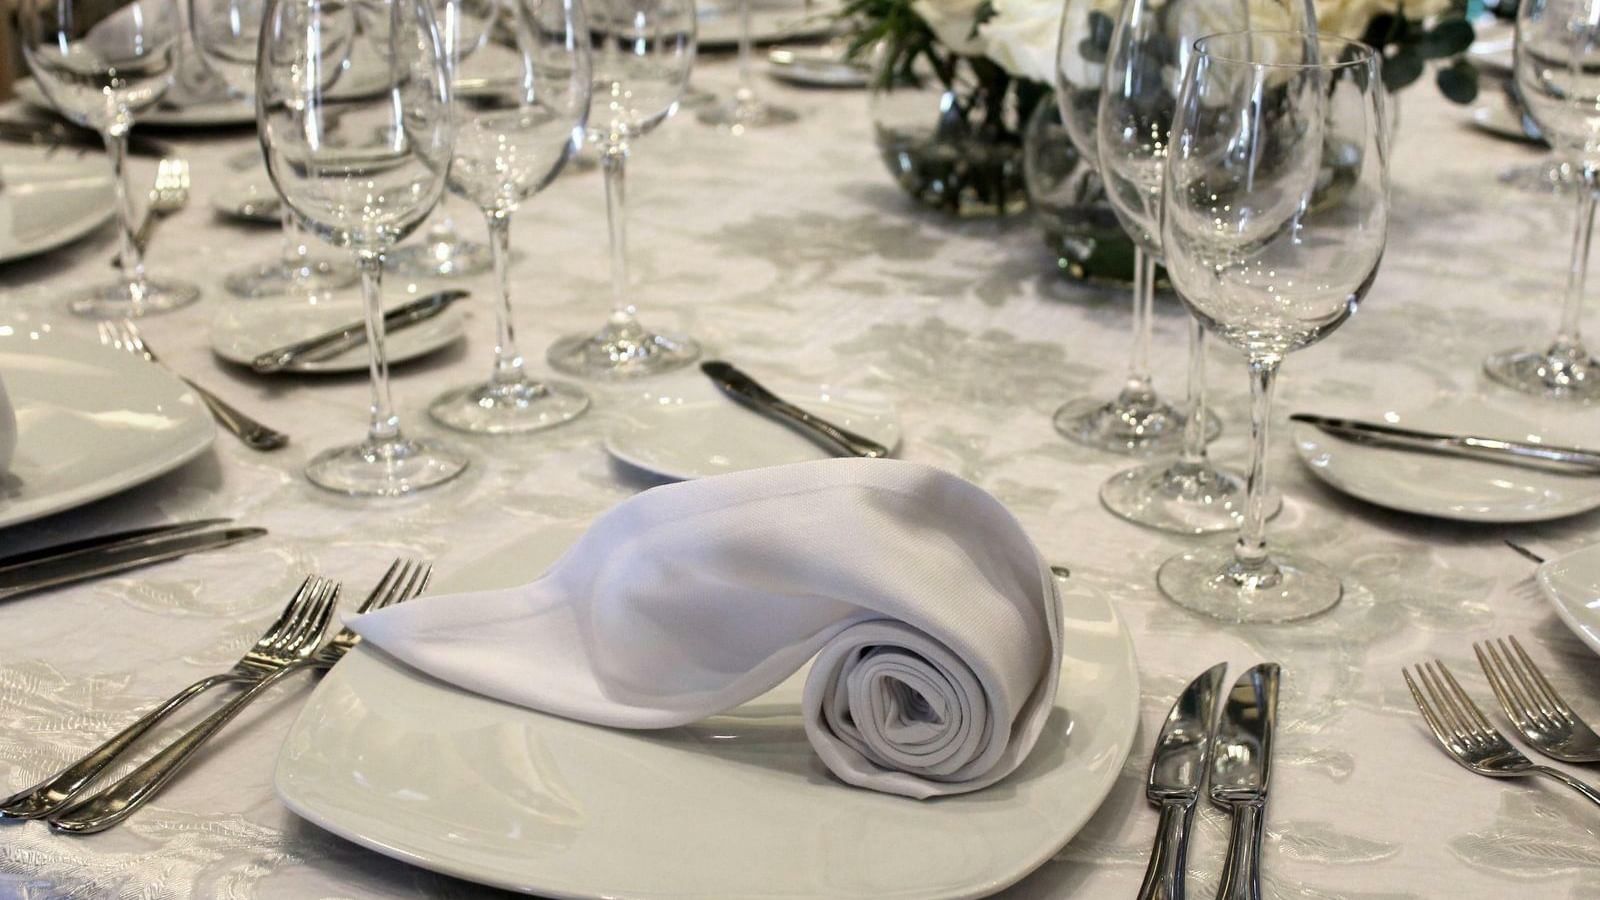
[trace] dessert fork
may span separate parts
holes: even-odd
[[[1514,637],[1473,645],[1480,665],[1488,679],[1500,706],[1524,740],[1544,755],[1566,762],[1600,762],[1600,737],[1574,713]]]

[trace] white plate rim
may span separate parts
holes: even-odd
[[[115,213],[115,203],[108,202],[91,213],[53,231],[30,244],[25,243],[15,248],[0,248],[0,264],[24,260],[64,247],[81,239],[96,230],[112,218]],[[109,202],[114,199],[114,185],[107,171],[103,185],[106,198]]]
[[[1376,506],[1409,514],[1474,524],[1520,524],[1552,521],[1580,515],[1600,508],[1600,491],[1594,497],[1581,503],[1575,502],[1565,505],[1554,505],[1523,513],[1483,513],[1455,511],[1407,505],[1396,502],[1392,497],[1371,491],[1360,485],[1354,485],[1311,462],[1317,449],[1340,439],[1323,434],[1315,425],[1295,421],[1292,436],[1297,456],[1305,467],[1324,484],[1343,494]],[[1347,441],[1339,441],[1344,445],[1355,446]]]
[[[455,308],[446,308],[431,319],[445,329],[438,341],[409,347],[395,352],[391,338],[384,341],[387,364],[396,365],[420,359],[441,351],[462,340],[466,334],[464,316]],[[332,375],[341,376],[368,371],[369,365],[366,356],[362,355],[359,360],[347,364],[334,362],[341,357],[336,356],[329,360],[296,364],[272,374],[299,375]],[[219,333],[214,320],[208,334],[209,346],[216,357],[232,365],[249,368],[253,358],[225,351],[219,342]],[[218,312],[218,317],[228,314],[228,309]],[[417,323],[413,328],[426,323]]]
[[[149,377],[168,380],[177,397],[189,399],[188,407],[197,411],[194,419],[204,431],[203,437],[188,444],[166,457],[152,457],[143,466],[131,467],[55,494],[52,500],[35,509],[28,509],[20,513],[0,505],[0,529],[32,521],[82,506],[140,485],[175,470],[199,457],[213,446],[216,434],[214,422],[190,387],[175,376],[151,364]],[[50,340],[61,340],[107,354],[107,358],[127,358],[130,362],[145,365],[120,351],[104,348],[90,341],[51,332]]]
[[[1089,790],[1097,799],[1083,805],[1078,816],[1072,817],[1057,841],[1053,839],[1011,873],[936,896],[945,900],[985,897],[1020,882],[1058,854],[1104,806],[1130,756],[1140,728],[1141,687],[1136,653],[1130,627],[1112,599],[1096,587],[1087,589],[1100,604],[1092,611],[1115,625],[1119,664],[1124,674],[1122,709],[1107,706],[1107,720],[1113,725],[1104,745],[1113,747],[1114,761],[1097,770],[1098,777]],[[294,795],[289,748],[293,736],[301,732],[301,723],[310,719],[339,669],[336,665],[319,683],[290,726],[274,765],[273,784],[275,795],[293,813],[311,823],[349,841],[405,863],[479,884],[564,900],[625,900],[634,895],[608,890],[585,890],[540,883],[485,879],[483,873],[445,859],[411,851],[359,833]],[[538,531],[502,545],[498,553],[539,538]],[[382,655],[381,651],[359,645],[350,653]],[[1062,686],[1070,684],[1069,664],[1062,665]],[[534,716],[543,715],[530,710],[518,710],[515,714]],[[434,680],[416,672],[411,677],[426,682]],[[441,683],[441,690],[462,690]]]
[[[1600,633],[1591,630],[1591,626],[1580,621],[1556,584],[1556,573],[1559,568],[1572,565],[1576,561],[1596,565],[1589,557],[1600,557],[1600,545],[1591,545],[1544,562],[1539,565],[1535,573],[1535,578],[1543,594],[1554,609],[1559,619],[1594,653],[1600,654]],[[1600,625],[1600,616],[1595,624]]]

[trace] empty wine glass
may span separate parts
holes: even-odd
[[[613,312],[598,333],[568,335],[556,341],[546,354],[552,367],[569,374],[602,378],[626,378],[658,373],[688,365],[700,356],[700,346],[690,338],[653,332],[639,323],[628,285],[624,198],[624,169],[633,142],[661,124],[676,111],[695,56],[695,12],[692,0],[599,0],[586,6],[593,39],[592,63],[595,83],[589,128],[600,149],[607,203]]]
[[[578,0],[507,0],[505,27],[514,40],[514,58],[498,63],[494,78],[468,84],[459,78],[459,54],[450,57],[455,78],[454,114],[456,131],[449,187],[478,206],[486,219],[499,291],[494,365],[488,381],[447,392],[430,405],[432,417],[449,426],[466,431],[498,434],[532,431],[568,422],[586,410],[590,399],[581,389],[565,383],[530,379],[516,345],[510,305],[509,234],[511,214],[554,179],[584,138],[591,88],[589,36]],[[455,46],[452,7],[468,0],[447,0],[442,28],[447,46]]]
[[[1373,282],[1384,251],[1388,218],[1388,127],[1377,53],[1362,43],[1298,32],[1251,31],[1203,37],[1189,61],[1166,160],[1162,232],[1169,272],[1183,302],[1212,332],[1247,355],[1252,389],[1252,446],[1244,520],[1235,547],[1199,549],[1180,554],[1160,566],[1157,581],[1165,596],[1187,608],[1231,622],[1281,622],[1310,616],[1336,605],[1343,591],[1338,577],[1324,565],[1300,554],[1267,549],[1265,541],[1266,457],[1274,380],[1285,354],[1321,340],[1348,319]]]
[[[261,33],[256,89],[258,129],[272,183],[301,223],[326,242],[352,251],[362,278],[372,389],[370,428],[363,442],[322,452],[306,466],[307,478],[324,489],[357,495],[394,496],[435,485],[458,475],[468,465],[465,456],[448,444],[404,437],[390,397],[381,292],[382,254],[421,224],[439,201],[451,161],[452,125],[445,49],[427,0],[363,0],[356,10],[361,26],[352,30],[345,23],[344,0],[269,0]],[[345,96],[328,89],[329,73],[358,51],[379,60],[383,74],[375,91]]]
[[[697,116],[701,122],[728,129],[737,136],[747,129],[790,123],[798,120],[798,114],[790,108],[774,105],[761,99],[756,92],[752,61],[751,8],[754,0],[735,0],[738,7],[739,22],[738,43],[738,86],[730,99],[702,109]]]
[[[1082,397],[1067,402],[1054,415],[1055,428],[1066,438],[1101,450],[1124,453],[1149,453],[1175,449],[1181,437],[1185,415],[1156,394],[1151,378],[1149,361],[1156,259],[1136,243],[1132,325],[1134,340],[1125,382],[1117,396],[1109,401],[1094,397]],[[1067,133],[1082,157],[1105,176],[1099,158],[1097,137],[1099,108],[1107,61],[1116,22],[1100,0],[1066,0],[1060,25],[1056,62],[1056,96]]]
[[[250,97],[254,95],[259,37],[267,0],[189,0],[193,46],[204,60],[205,67],[235,96]],[[353,266],[311,257],[307,240],[286,203],[281,206],[282,246],[275,258],[224,274],[223,285],[233,295],[249,299],[289,295],[312,303],[322,299],[333,291],[350,286],[359,279]],[[343,68],[332,68],[327,74],[330,85],[343,73]]]
[[[1600,0],[1523,0],[1517,15],[1514,76],[1517,91],[1551,147],[1570,162],[1581,183],[1575,193],[1577,211],[1561,321],[1554,340],[1544,349],[1516,349],[1490,356],[1485,363],[1485,372],[1494,380],[1523,392],[1557,400],[1591,402],[1600,399],[1600,369],[1582,343],[1580,329],[1591,236],[1593,231],[1600,159],[1600,33]]]
[[[385,256],[385,263],[391,272],[409,278],[469,277],[489,270],[493,264],[492,251],[487,245],[470,240],[462,235],[450,211],[450,197],[448,193],[442,200],[434,221],[426,230],[420,242],[396,248]],[[446,39],[449,58],[459,71],[462,62],[487,44],[499,18],[502,4],[499,0],[431,0],[435,16]],[[458,74],[453,78],[457,87],[466,86],[469,90],[479,79],[464,80],[466,76]]]
[[[1246,0],[1128,0],[1123,4],[1105,56],[1105,72],[1097,106],[1096,148],[1108,199],[1126,231],[1149,261],[1162,259],[1159,218],[1169,134],[1182,79],[1195,39],[1214,32],[1244,30],[1260,23],[1252,22],[1252,9]],[[1188,400],[1179,455],[1175,460],[1146,464],[1115,474],[1099,491],[1102,501],[1109,510],[1128,520],[1163,530],[1195,534],[1237,529],[1243,515],[1244,477],[1212,465],[1205,446],[1218,427],[1206,409],[1204,327],[1197,318],[1189,318]],[[1274,25],[1291,26],[1305,14],[1298,4],[1254,3],[1254,19],[1275,18]],[[1268,498],[1269,514],[1279,507],[1277,495]]]
[[[21,0],[16,16],[23,52],[34,78],[54,108],[70,121],[100,131],[104,139],[113,170],[119,229],[121,278],[115,282],[73,292],[67,298],[68,308],[78,314],[109,318],[133,317],[169,310],[191,303],[199,297],[198,287],[182,280],[147,277],[140,248],[134,238],[137,225],[126,177],[127,137],[138,114],[154,107],[172,87],[182,27],[175,0],[135,0],[125,3],[90,0]]]

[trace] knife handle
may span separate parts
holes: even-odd
[[[775,400],[770,407],[773,412],[808,430],[851,455],[866,458],[883,458],[886,454],[883,446],[817,417],[783,400]]]
[[[1233,820],[1228,849],[1217,896],[1218,900],[1260,900],[1260,855],[1264,826],[1264,801],[1234,802],[1231,806]]]
[[[1168,800],[1161,803],[1158,829],[1144,879],[1137,896],[1138,900],[1184,900],[1185,890],[1187,844],[1194,811],[1194,800]]]

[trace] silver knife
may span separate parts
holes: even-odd
[[[1600,452],[1578,448],[1468,435],[1455,435],[1425,431],[1379,423],[1300,413],[1290,415],[1290,420],[1311,425],[1329,434],[1354,441],[1399,449],[1438,453],[1578,475],[1600,475]]]
[[[1223,687],[1228,664],[1220,662],[1199,676],[1179,695],[1165,721],[1153,752],[1146,788],[1147,800],[1160,811],[1158,830],[1139,895],[1139,900],[1181,900],[1185,895],[1186,856],[1192,819],[1207,767],[1218,700]]]
[[[0,601],[37,591],[91,579],[177,558],[191,553],[224,547],[264,535],[267,530],[260,528],[233,528],[199,533],[182,533],[126,546],[114,546],[98,551],[71,554],[67,559],[48,559],[12,568],[0,575]]]
[[[1281,668],[1275,663],[1261,663],[1243,674],[1228,693],[1213,741],[1209,792],[1213,803],[1232,812],[1232,830],[1217,897],[1221,900],[1258,900],[1260,896],[1260,859]]]
[[[327,332],[259,354],[251,361],[251,368],[256,372],[266,374],[278,372],[299,363],[314,362],[330,358],[365,343],[367,339],[365,321],[356,321]],[[468,292],[460,290],[447,290],[428,295],[388,311],[384,315],[385,333],[397,331],[430,319],[440,314],[456,301],[469,296]]]
[[[700,367],[723,391],[756,411],[767,414],[789,425],[828,448],[844,455],[868,458],[883,458],[889,455],[889,449],[881,444],[814,415],[782,399],[727,362],[711,360],[703,362]]]
[[[0,575],[25,567],[39,564],[48,561],[53,562],[94,551],[128,547],[160,538],[197,531],[231,522],[229,518],[213,518],[156,526],[152,526],[80,539],[9,555],[0,559]]]

